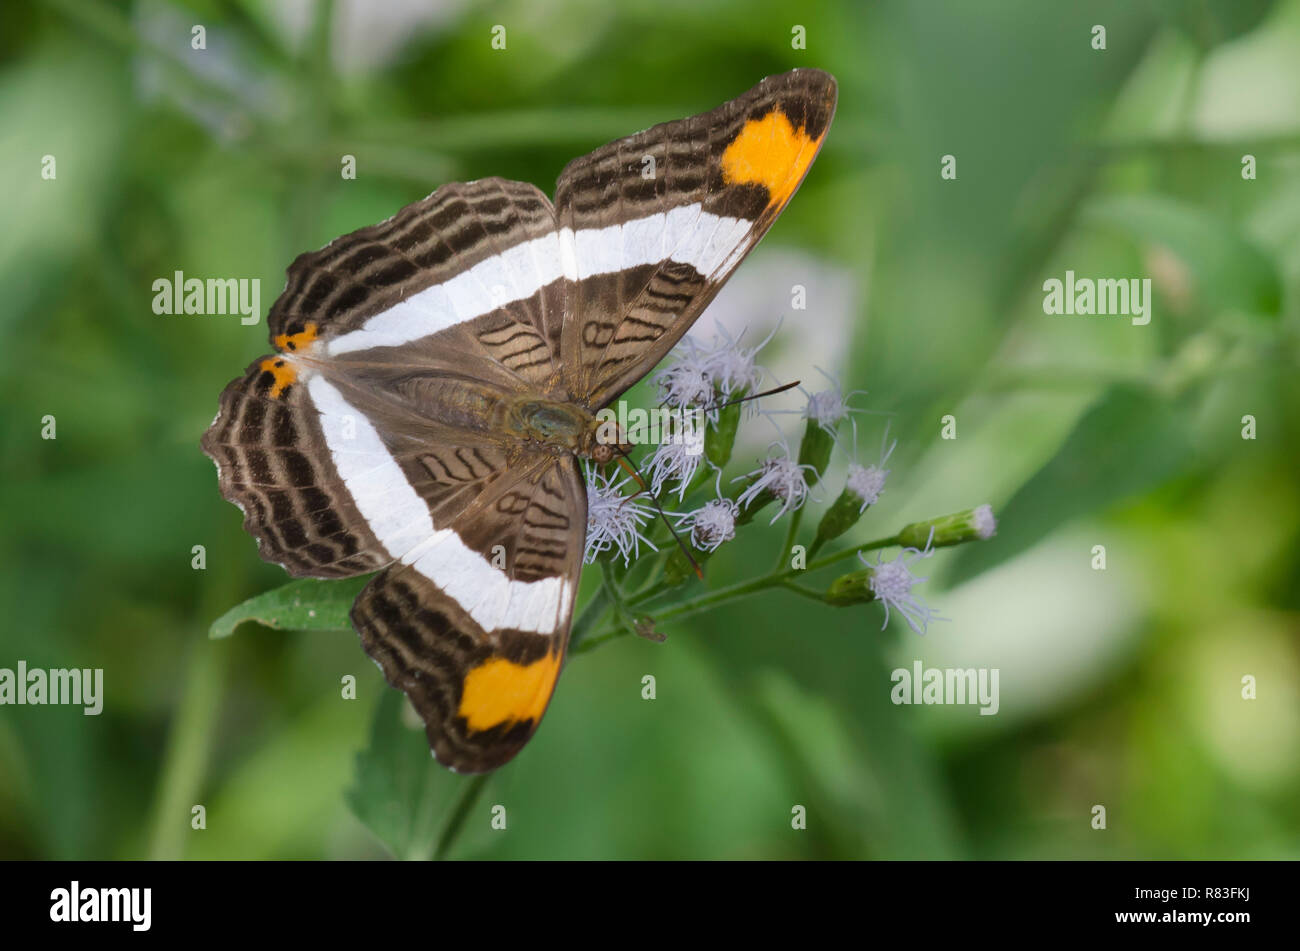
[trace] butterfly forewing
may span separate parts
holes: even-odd
[[[559,254],[551,203],[535,186],[490,177],[476,182],[448,184],[382,223],[340,237],[321,250],[300,256],[289,269],[288,284],[268,315],[272,341],[280,351],[300,352],[319,340],[316,352],[339,363],[360,363],[385,358],[425,368],[473,374],[513,385],[521,381],[544,383],[555,365],[566,305],[564,284],[558,282]],[[436,334],[438,346],[426,346]]]
[[[798,187],[821,146],[835,109],[836,83],[829,73],[803,68],[765,80],[748,93],[706,114],[660,125],[608,145],[570,163],[560,176],[555,203],[559,224],[575,236],[579,278],[571,302],[574,315],[566,324],[562,349],[569,392],[597,407],[606,405],[651,370],[691,326],[743,258],[762,237]]]

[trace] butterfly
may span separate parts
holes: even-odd
[[[552,697],[565,655],[585,542],[587,503],[581,460],[608,461],[619,448],[598,437],[596,414],[650,372],[681,338],[788,203],[823,144],[836,105],[836,82],[822,70],[800,69],[770,78],[714,110],[617,140],[567,164],[552,200],[531,184],[495,178],[445,185],[381,223],[355,231],[296,259],[267,317],[274,354],[257,359],[226,387],[201,447],[217,463],[220,492],[239,507],[262,556],[297,576],[337,578],[377,572],[356,597],[350,617],[365,650],[421,715],[434,757],[455,772],[486,772],[510,761],[534,734]]]

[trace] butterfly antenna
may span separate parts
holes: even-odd
[[[727,407],[731,405],[781,393],[800,385],[801,380],[794,381],[759,393],[742,396],[723,402],[703,407],[690,407],[701,412],[709,412]],[[657,407],[661,408],[667,406],[667,400],[661,400]]]
[[[710,406],[702,408],[702,412],[709,412],[727,407],[731,405],[778,394],[799,386],[801,381],[796,380],[789,383],[758,393],[743,396]]]
[[[644,481],[628,453],[620,450],[619,463],[625,470],[631,473],[653,504],[660,517],[691,566],[696,576],[702,581],[704,577],[701,567],[675,529],[668,518],[656,496],[648,490]]]

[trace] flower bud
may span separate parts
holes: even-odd
[[[735,523],[737,527],[749,524],[759,511],[777,499],[771,491],[764,490],[751,498],[741,506],[736,517]],[[744,499],[743,493],[739,498]]]
[[[707,429],[704,438],[704,455],[715,468],[722,469],[729,462],[736,438],[741,415],[742,404],[732,403],[719,409],[716,423]],[[742,391],[730,397],[735,399],[746,394]],[[723,395],[715,391],[715,398],[721,400]]]
[[[956,545],[967,541],[987,539],[995,534],[996,522],[990,505],[986,504],[970,510],[907,525],[897,536],[898,543],[903,546],[921,549],[928,545],[934,548]]]
[[[808,467],[806,480],[809,487],[815,486],[828,465],[834,442],[833,430],[821,424],[815,419],[810,417],[807,421],[798,459],[799,464]]]
[[[847,487],[846,487],[827,510],[820,521],[812,550],[817,550],[828,541],[835,539],[846,532],[856,524],[865,509],[861,499]]]
[[[831,584],[825,594],[827,602],[837,606],[844,606],[876,600],[876,595],[871,586],[871,569],[849,573],[835,579]]]

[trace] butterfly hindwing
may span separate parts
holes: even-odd
[[[690,327],[742,259],[763,236],[798,187],[821,146],[834,112],[837,85],[831,75],[815,69],[801,69],[766,79],[740,97],[708,113],[664,124],[608,145],[570,163],[560,176],[554,205],[560,226],[573,233],[578,274],[561,348],[568,391],[595,408],[606,405],[652,369]]]
[[[290,382],[284,374],[285,357],[273,356],[254,361],[244,376],[231,382],[222,395],[218,415],[202,439],[202,448],[217,463],[221,493],[245,512],[244,526],[258,541],[260,554],[297,576],[344,577],[375,570],[400,558],[456,516],[509,466],[508,455],[501,445],[480,435],[438,422],[422,412],[418,400],[401,400],[329,365],[301,363]]]
[[[202,439],[202,448],[217,463],[220,493],[244,512],[244,528],[257,539],[260,555],[298,576],[344,577],[378,569],[391,559],[358,508],[334,464],[326,440],[325,430],[330,424],[314,406],[305,388],[285,384],[276,375],[276,356],[254,361],[244,376],[231,382],[222,393],[218,415]]]
[[[585,532],[585,487],[575,459],[569,458],[536,459],[508,484],[488,491],[451,524],[451,532],[376,576],[359,595],[351,615],[366,652],[379,664],[390,684],[406,692],[425,723],[430,745],[440,763],[462,773],[492,770],[512,758],[534,733],[548,704],[564,660]]]

